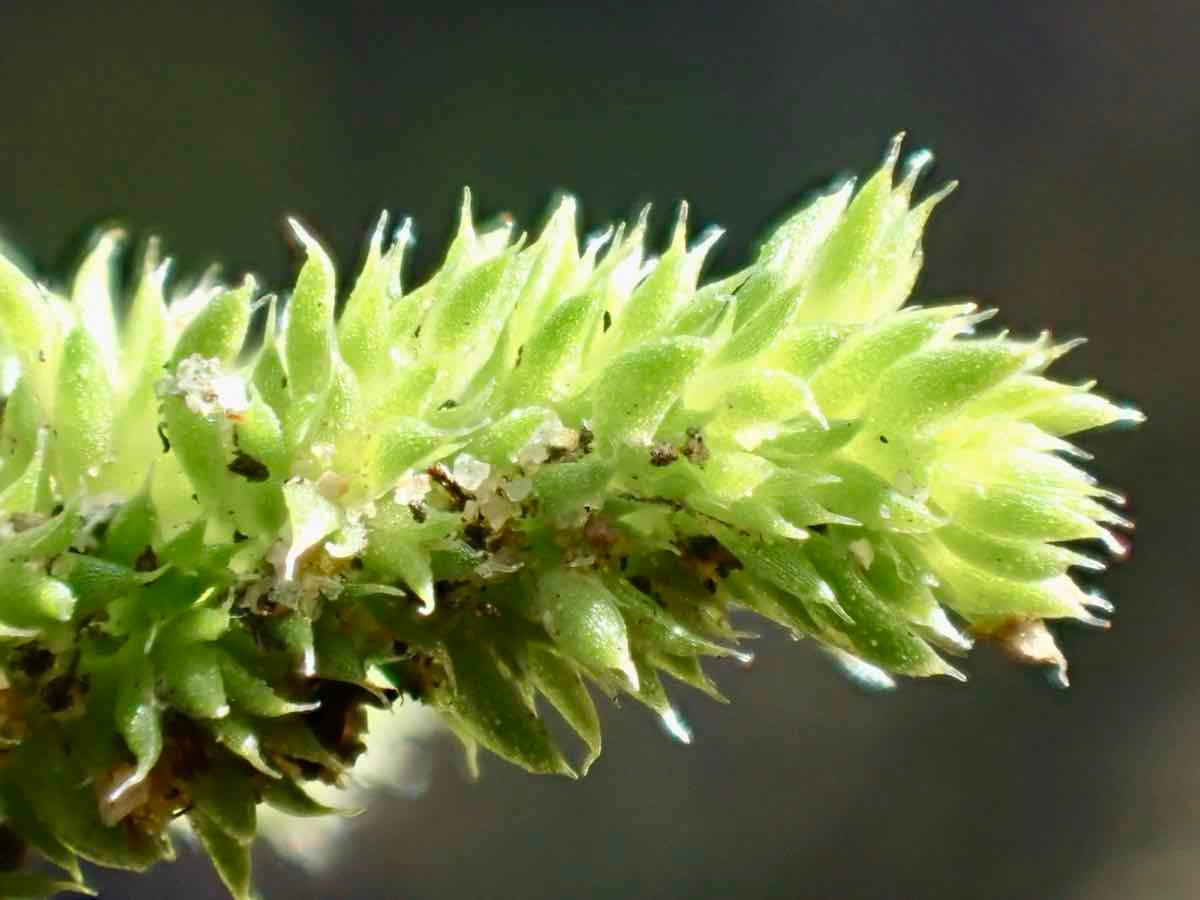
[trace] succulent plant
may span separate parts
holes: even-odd
[[[0,585],[0,809],[14,862],[26,846],[65,872],[62,882],[19,870],[0,875],[0,894],[13,898],[83,888],[78,859],[135,870],[172,856],[167,824],[185,815],[235,898],[250,894],[250,851],[260,802],[298,815],[328,814],[304,785],[341,782],[365,745],[365,709],[411,700],[437,708],[472,753],[480,746],[534,773],[583,774],[602,749],[590,688],[635,697],[685,737],[662,674],[719,698],[703,658],[745,655],[733,611],[748,610],[820,645],[853,674],[879,684],[898,676],[960,675],[946,659],[966,653],[976,635],[993,637],[1029,661],[1066,668],[1046,621],[1064,619],[1099,625],[1109,604],[1077,586],[1069,570],[1103,568],[1077,541],[1121,551],[1114,495],[1079,468],[1068,434],[1141,416],[1044,372],[1074,344],[975,332],[990,314],[969,302],[902,308],[920,270],[922,228],[949,186],[914,204],[913,193],[928,154],[914,154],[897,179],[899,141],[860,189],[848,181],[819,196],[772,232],[749,267],[701,286],[700,275],[717,230],[689,244],[685,206],[662,255],[646,256],[647,216],[578,244],[574,200],[563,199],[536,240],[473,224],[469,194],[443,266],[419,288],[400,288],[407,224],[392,237],[382,218],[340,312],[334,264],[300,223],[290,223],[307,256],[286,304],[260,297],[254,280],[171,289],[167,263],[149,251],[126,299],[116,285],[117,235],[102,234],[65,291],[49,289],[0,255]],[[553,708],[583,742],[574,763],[548,732],[542,714]],[[257,310],[265,311],[265,335],[248,339]]]

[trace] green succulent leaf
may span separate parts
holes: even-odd
[[[588,754],[580,765],[580,774],[585,775],[593,762],[599,757],[602,746],[599,718],[593,702],[577,669],[561,655],[543,646],[533,645],[528,650],[528,666],[532,682],[587,745]]]
[[[475,641],[465,640],[452,645],[450,649],[453,683],[445,702],[456,727],[464,730],[466,734],[503,758],[531,772],[550,774],[571,774],[571,769],[552,740],[544,725],[490,648]]]
[[[0,874],[0,894],[8,900],[44,900],[63,893],[69,893],[90,896],[97,896],[95,891],[79,881],[65,881],[45,874],[12,872]]]
[[[136,767],[125,783],[126,789],[143,781],[158,761],[163,749],[163,735],[160,704],[155,691],[156,672],[148,659],[140,658],[130,662],[120,674],[114,712],[117,728],[136,761]]]
[[[251,900],[251,869],[250,848],[225,830],[214,820],[201,812],[193,811],[187,816],[193,830],[208,854],[222,882],[235,900]]]

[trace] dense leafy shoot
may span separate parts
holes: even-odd
[[[923,154],[896,181],[897,146],[861,189],[846,182],[781,223],[746,270],[701,286],[700,273],[716,232],[689,246],[684,212],[660,258],[646,256],[646,217],[578,245],[573,200],[561,202],[536,240],[473,224],[469,199],[442,268],[418,288],[400,288],[407,226],[390,243],[384,218],[340,307],[336,270],[317,240],[293,222],[306,258],[287,304],[260,300],[255,282],[168,288],[168,266],[150,253],[127,295],[117,284],[118,235],[102,234],[66,292],[47,289],[0,255],[0,566],[5,589],[0,601],[0,813],[6,826],[65,875],[0,875],[5,896],[40,896],[79,884],[78,858],[138,870],[173,854],[166,825],[184,814],[234,897],[247,897],[258,803],[305,815],[324,812],[303,785],[342,780],[364,745],[366,707],[411,699],[438,709],[460,737],[533,772],[582,774],[601,752],[600,728],[589,687],[639,699],[686,739],[661,674],[720,697],[700,664],[704,657],[746,657],[729,613],[744,608],[816,642],[867,684],[889,685],[891,675],[959,675],[946,658],[965,653],[975,635],[995,636],[1019,657],[1066,670],[1046,620],[1098,623],[1108,604],[1078,588],[1069,570],[1103,567],[1075,541],[1121,549],[1114,495],[1081,470],[1067,435],[1140,415],[1044,373],[1071,345],[974,332],[989,316],[970,303],[901,309],[920,270],[922,228],[944,191],[912,203]],[[581,737],[582,749],[561,748],[542,717],[551,708]],[[265,337],[247,341],[257,309],[267,316]]]

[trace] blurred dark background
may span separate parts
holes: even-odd
[[[488,759],[481,782],[469,784],[453,747],[439,749],[428,789],[417,799],[382,801],[331,873],[312,877],[264,852],[258,865],[271,898],[607,898],[614,897],[1190,898],[1200,895],[1200,743],[1195,469],[1200,263],[1200,11],[1194,3],[717,3],[462,7],[391,3],[12,3],[0,5],[0,228],[42,271],[63,272],[91,224],[110,216],[163,236],[186,274],[215,259],[282,287],[297,263],[280,226],[286,213],[302,214],[349,266],[381,207],[418,221],[417,272],[437,263],[464,183],[473,186],[480,210],[538,223],[554,190],[569,189],[581,197],[589,229],[655,200],[661,234],[674,203],[689,197],[699,220],[729,227],[715,266],[727,270],[748,256],[761,229],[830,175],[873,168],[893,131],[938,152],[937,178],[964,181],[931,225],[923,298],[967,292],[1000,305],[1007,325],[1091,337],[1059,370],[1070,378],[1098,374],[1113,395],[1138,401],[1151,420],[1138,432],[1087,439],[1105,479],[1128,490],[1138,527],[1134,556],[1102,579],[1119,612],[1109,634],[1063,629],[1075,686],[1063,693],[984,647],[970,659],[971,685],[909,683],[890,696],[862,694],[808,647],[766,634],[754,669],[717,672],[732,706],[680,694],[698,737],[691,748],[670,742],[640,707],[606,712],[606,755],[581,784],[532,778]],[[144,879],[101,874],[104,898],[222,897],[206,862],[188,854]]]

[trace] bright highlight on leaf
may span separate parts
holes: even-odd
[[[103,235],[64,294],[47,289],[0,256],[0,577],[1,815],[6,827],[66,875],[0,875],[6,897],[81,888],[77,858],[137,870],[172,855],[167,824],[185,815],[234,897],[251,896],[250,851],[260,802],[306,816],[324,811],[304,786],[344,783],[367,741],[365,709],[410,700],[438,710],[472,753],[480,746],[532,772],[582,775],[599,757],[602,735],[590,688],[646,704],[679,741],[693,736],[671,699],[675,680],[721,699],[702,662],[707,657],[749,658],[731,614],[746,609],[824,647],[839,666],[868,687],[889,688],[895,675],[955,677],[974,638],[997,639],[1018,659],[1050,666],[1065,684],[1065,662],[1048,624],[1061,619],[1102,626],[1110,605],[1076,585],[1071,571],[1102,569],[1101,551],[1122,552],[1120,498],[1084,472],[1071,433],[1142,417],[1046,370],[1072,345],[979,330],[991,314],[965,302],[902,309],[920,269],[924,222],[949,188],[913,199],[928,153],[913,154],[897,183],[900,141],[860,189],[842,183],[778,226],[746,269],[705,285],[703,263],[719,232],[689,237],[685,206],[661,257],[647,255],[645,217],[579,247],[573,199],[562,200],[538,238],[474,224],[470,195],[443,265],[424,285],[406,286],[401,270],[410,224],[391,234],[382,217],[358,278],[344,280],[306,226],[289,223],[305,259],[290,298],[261,297],[255,281],[174,288],[153,252],[127,292],[116,284],[119,235]],[[580,740],[564,748],[546,716],[557,715]],[[245,346],[258,309],[268,314],[263,342]]]

